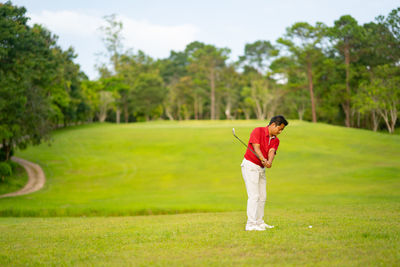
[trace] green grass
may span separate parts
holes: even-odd
[[[0,195],[11,192],[15,192],[24,187],[28,180],[28,178],[27,174],[25,170],[22,166],[18,165],[18,166],[12,175],[8,177],[5,177],[5,180],[3,181],[0,180]]]
[[[43,167],[47,178],[45,188],[35,194],[0,200],[0,216],[35,216],[128,215],[215,211],[236,211],[245,209],[246,194],[240,170],[240,165],[245,149],[231,134],[232,127],[236,128],[237,134],[246,141],[252,128],[264,124],[263,122],[227,121],[221,122],[159,122],[122,125],[106,124],[86,125],[58,131],[54,135],[54,141],[51,146],[45,144],[16,152],[17,156],[36,162]],[[400,196],[396,189],[400,184],[400,137],[360,130],[294,121],[289,126],[280,137],[281,143],[273,168],[267,171],[268,181],[268,200],[270,206],[289,207],[300,205],[314,206],[341,205],[356,203],[373,203],[381,197],[393,202],[399,202]]]
[[[273,168],[267,171],[267,187],[266,222],[277,227],[265,232],[244,232],[246,217],[246,193],[240,170],[244,147],[231,136],[232,126],[243,140],[248,140],[251,129],[265,124],[258,121],[219,121],[215,122],[157,122],[122,125],[106,124],[87,125],[56,131],[52,146],[44,145],[17,152],[17,156],[39,163],[43,167],[47,177],[45,188],[33,194],[14,198],[0,199],[0,259],[0,265],[105,265],[109,266],[128,265],[142,266],[155,265],[249,265],[278,265],[395,266],[400,264],[400,136],[320,124],[292,121],[280,137],[281,143]],[[186,212],[208,212],[172,215],[130,216],[125,215],[188,213]]]
[[[276,228],[263,232],[244,232],[245,212],[233,212],[127,217],[95,217],[79,218],[69,217],[47,218],[0,218],[0,265],[5,266],[35,266],[42,265],[65,266],[228,266],[236,265],[257,266],[291,266],[295,265],[320,266],[397,266],[400,262],[399,211],[387,209],[382,210],[375,207],[361,209],[337,206],[318,210],[308,210],[303,207],[296,209],[274,209],[268,212],[270,221],[276,224]],[[311,223],[314,228],[307,228]]]

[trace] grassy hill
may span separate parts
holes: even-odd
[[[134,266],[163,265],[219,266],[223,265],[264,266],[308,265],[323,266],[399,266],[400,259],[400,136],[320,124],[292,121],[280,137],[281,143],[273,168],[267,171],[267,187],[266,222],[277,227],[264,232],[244,232],[246,217],[246,192],[239,168],[245,148],[233,138],[231,132],[232,126],[243,140],[247,140],[252,129],[265,123],[254,121],[224,121],[220,122],[157,122],[122,125],[106,124],[87,125],[56,131],[51,147],[45,144],[17,152],[17,156],[39,163],[43,167],[47,177],[45,188],[33,194],[14,198],[0,199],[0,266],[70,265],[77,266]],[[196,212],[208,212],[170,215],[148,215]],[[147,214],[143,216],[125,216]]]
[[[206,211],[236,211],[245,209],[246,194],[240,168],[245,148],[232,137],[231,130],[235,126],[238,135],[247,142],[251,129],[266,123],[253,121],[219,121],[215,122],[160,122],[129,124],[97,124],[75,127],[55,132],[51,146],[45,144],[22,151],[18,151],[16,155],[40,164],[43,168],[47,177],[45,189],[33,194],[14,198],[0,199],[0,216],[39,216],[126,215],[176,213]],[[269,208],[311,208],[329,205],[374,204],[382,200],[397,203],[400,199],[398,190],[400,183],[400,137],[321,124],[292,121],[280,137],[281,143],[273,168],[267,171]]]

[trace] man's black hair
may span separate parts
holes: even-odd
[[[272,117],[269,124],[270,126],[273,122],[274,123],[278,126],[281,126],[279,125],[284,124],[286,127],[288,124],[288,123],[286,119],[282,115],[278,115],[273,117]]]

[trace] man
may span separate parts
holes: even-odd
[[[266,183],[265,168],[272,168],[272,163],[279,145],[279,140],[277,137],[284,129],[289,124],[283,116],[279,115],[272,118],[269,124],[265,127],[257,127],[251,133],[248,145],[243,161],[241,165],[242,173],[245,183],[248,196],[247,209],[247,218],[246,231],[261,231],[275,227],[265,223],[263,219],[264,215],[264,209],[266,198]],[[249,149],[251,148],[258,156],[258,157]]]

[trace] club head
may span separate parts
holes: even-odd
[[[233,127],[232,130],[233,135],[235,135],[235,129]]]

